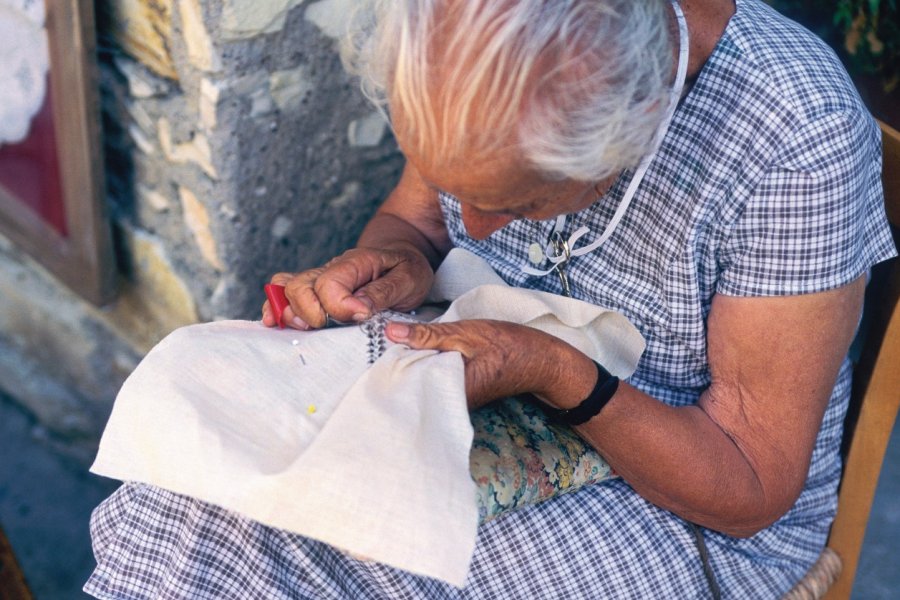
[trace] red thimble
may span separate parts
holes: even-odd
[[[283,320],[283,311],[290,305],[285,294],[285,287],[280,285],[272,284],[265,284],[264,290],[269,302],[270,306],[279,328],[283,329],[285,326]]]

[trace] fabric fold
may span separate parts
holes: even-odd
[[[388,319],[411,317],[384,313],[362,325],[308,332],[269,329],[257,322],[227,321],[190,326],[172,333],[146,356],[119,392],[91,472],[118,479],[148,483],[216,504],[266,524],[308,536],[361,556],[462,587],[474,549],[478,523],[477,488],[468,468],[474,430],[466,408],[463,361],[457,353],[413,350],[387,341],[383,329]],[[532,326],[564,339],[623,378],[634,372],[644,341],[623,316],[577,300],[506,286],[483,261],[464,251],[452,251],[436,275],[435,297],[453,301],[438,322],[466,319],[500,319]]]

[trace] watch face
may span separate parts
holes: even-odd
[[[44,5],[42,0],[0,0],[0,146],[21,142],[27,137],[33,120],[43,106],[47,92],[47,78],[49,63],[47,33],[44,27]]]

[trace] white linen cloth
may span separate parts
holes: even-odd
[[[298,533],[380,562],[462,587],[474,549],[478,519],[475,485],[468,470],[473,431],[466,407],[463,360],[457,352],[416,351],[383,339],[384,319],[375,318],[364,325],[308,332],[267,328],[257,322],[227,321],[183,327],[167,337],[147,355],[120,390],[91,472],[108,477],[148,483],[217,504],[268,525]],[[484,261],[463,250],[453,250],[438,271],[432,298],[454,300],[437,322],[479,318],[504,320],[536,327],[571,343],[621,378],[632,374],[645,345],[642,337],[623,316],[575,299],[506,286]]]

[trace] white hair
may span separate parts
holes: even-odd
[[[347,68],[360,76],[363,92],[378,106],[402,122],[403,132],[416,151],[428,153],[432,160],[449,161],[486,154],[510,143],[516,144],[535,170],[548,178],[598,182],[626,168],[634,167],[649,150],[667,104],[674,57],[665,0],[362,0],[342,52]]]

